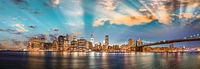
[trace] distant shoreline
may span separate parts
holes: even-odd
[[[91,52],[86,52],[84,53],[96,52],[109,53],[200,53],[200,51],[192,51],[178,52],[109,52],[95,51],[89,51]],[[1,52],[70,52],[68,53],[73,52],[84,52],[82,51],[0,51]]]

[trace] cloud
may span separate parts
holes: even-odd
[[[38,34],[33,36],[37,36],[39,38],[46,38],[46,34]]]
[[[50,6],[45,2],[42,2],[43,6],[48,7],[46,6]]]
[[[141,24],[150,22],[155,19],[155,17],[151,15],[147,15],[149,16],[128,16],[122,17],[118,19],[112,19],[114,20],[106,18],[101,18],[97,20],[93,23],[93,26],[97,26],[104,25],[105,21],[110,21],[110,24],[123,24],[129,26],[136,25],[140,25]]]
[[[55,31],[59,31],[59,29],[58,28],[54,28],[51,30]]]
[[[37,26],[27,26],[30,28],[37,28]]]
[[[93,26],[99,26],[104,25],[104,22],[107,21],[111,20],[112,19],[105,18],[101,18],[97,20],[93,23]]]
[[[5,41],[1,41],[0,44],[0,49],[8,49],[10,45],[9,46],[9,42],[4,40]]]
[[[14,2],[14,4],[15,4],[21,9],[28,9],[29,3],[27,1],[23,0],[10,0]]]
[[[40,14],[41,14],[43,13],[38,11],[34,11],[31,13],[39,15]]]
[[[82,16],[84,12],[83,9],[83,8],[79,0],[63,0],[59,5],[59,7],[62,13],[67,16],[71,16],[71,18],[73,18],[77,16],[78,17]],[[73,5],[73,6],[72,7],[72,5]],[[69,8],[69,6],[70,6],[70,7]]]
[[[167,25],[174,19],[172,18],[167,14],[165,15],[164,15],[159,18],[158,19],[159,22]]]
[[[16,31],[19,32],[28,32],[27,28],[26,30],[24,24],[15,24],[11,26],[17,27]]]
[[[26,48],[26,44],[21,41],[17,40],[14,40],[14,39],[10,41],[6,40],[0,42],[0,49],[25,49]]]
[[[197,15],[196,18],[200,18],[200,15]]]
[[[116,9],[116,6],[114,4],[114,0],[106,0],[104,1],[100,1],[97,3],[105,7],[105,9],[110,10],[112,11]]]
[[[17,32],[17,30],[9,29],[0,29],[0,32],[7,32],[11,34],[17,34],[18,35],[23,34],[21,32]]]
[[[186,18],[192,18],[193,14],[191,13],[186,13],[182,15]]]
[[[72,35],[79,35],[83,33],[80,32],[72,32]]]
[[[60,2],[59,7],[61,11],[62,14],[63,12],[64,17],[63,17],[66,22],[64,24],[66,25],[64,25],[68,30],[69,32],[78,31],[83,31],[84,29],[83,13],[87,11],[85,11],[82,9],[86,6],[83,6],[81,2],[83,1],[77,0],[62,0],[62,2]]]
[[[51,3],[53,7],[57,7],[55,6],[57,5],[61,2],[58,0],[51,0]]]
[[[15,32],[12,34],[16,34],[19,35],[24,33],[19,32]]]
[[[187,18],[192,18],[193,16],[193,14],[191,13],[185,13],[181,12],[183,13],[179,13],[178,17],[180,18],[178,19],[184,18],[182,17],[189,19]]]
[[[75,22],[71,22],[65,23],[69,28],[71,31],[71,32],[76,31],[82,31],[84,27],[84,23],[81,21],[73,21]]]
[[[49,34],[50,40],[54,40],[56,38],[57,34]]]
[[[195,19],[192,19],[183,25],[183,27],[194,27],[198,26],[199,28],[199,25],[198,25],[200,21],[198,18],[193,18]]]
[[[16,30],[6,29],[0,29],[0,31],[5,32],[11,32]]]
[[[145,23],[151,22],[154,18],[155,17],[151,18],[153,17],[141,16],[126,16],[128,17],[123,17],[118,19],[112,20],[109,22],[112,24],[124,24],[128,26],[137,25],[139,25]]]

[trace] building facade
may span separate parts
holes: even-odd
[[[31,38],[28,42],[28,48],[27,46],[28,50],[33,51],[37,51],[43,49],[44,42],[42,42],[44,41],[40,39],[42,38],[35,37]]]
[[[59,49],[59,48],[57,40],[53,40],[52,47],[53,50],[58,51]]]
[[[78,40],[78,48],[87,48],[87,40],[82,37],[82,38]]]
[[[90,39],[91,39],[90,43],[91,41],[93,46],[95,45],[94,42],[94,34],[92,34]]]
[[[58,48],[59,46],[58,50],[64,50],[64,48],[65,36],[61,35],[58,37]]]
[[[128,44],[129,48],[130,48],[135,46],[134,39],[132,38],[130,39],[128,39]]]

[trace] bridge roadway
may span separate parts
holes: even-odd
[[[155,45],[164,44],[175,43],[179,42],[183,42],[196,41],[200,41],[200,38],[189,38],[185,39],[181,39],[169,40],[161,41],[147,44],[139,45],[136,47],[142,47]]]

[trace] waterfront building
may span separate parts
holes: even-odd
[[[123,44],[122,46],[121,44],[121,49],[123,50],[127,50],[128,49],[128,45],[127,44]]]
[[[107,45],[108,47],[109,43],[109,36],[107,34],[105,37],[105,45]]]
[[[90,41],[86,42],[89,44],[87,45],[89,49],[92,49],[93,47],[92,42],[88,42]]]
[[[108,50],[112,50],[112,46],[108,46]]]
[[[146,52],[152,52],[153,50],[153,48],[149,47],[145,47],[143,51]]]
[[[108,46],[107,45],[103,45],[102,48],[103,50],[107,50],[108,48]]]
[[[108,49],[109,43],[109,36],[107,34],[105,37],[105,45],[104,49]]]
[[[58,47],[58,43],[57,40],[53,40],[52,47],[53,50],[57,51],[59,46]]]
[[[46,34],[42,34],[42,36],[40,37],[42,44],[40,48],[40,50],[44,50],[44,45],[46,38]]]
[[[91,49],[95,51],[100,51],[101,50],[101,46],[100,45],[96,43],[94,47]]]
[[[120,49],[119,45],[113,45],[113,49],[116,50],[120,50]]]
[[[58,47],[60,48],[57,48],[61,51],[64,50],[65,37],[66,36],[60,35],[58,38]]]
[[[73,36],[73,40],[71,42],[71,47],[73,48],[77,48],[78,44],[78,42],[76,36]]]
[[[71,35],[68,35],[69,45],[71,42],[72,40],[73,42],[73,37],[75,36]]]
[[[64,48],[63,46],[64,50],[67,50],[69,47],[69,42],[67,34],[64,39]]]
[[[161,47],[161,52],[168,52],[169,48],[167,47]]]
[[[27,46],[28,50],[33,51],[37,51],[43,49],[43,44],[44,46],[43,42],[44,43],[42,39],[37,37],[35,37],[31,38],[28,42],[28,48]]]
[[[69,35],[67,34],[66,33],[65,40],[68,41],[69,44]]]
[[[44,48],[41,50],[53,50],[53,48],[52,43],[44,43]]]
[[[90,40],[91,38],[90,42],[92,42],[93,47],[94,45],[94,34],[92,34]]]
[[[161,48],[159,47],[155,47],[154,49],[153,47],[153,52],[161,52]]]
[[[128,46],[129,48],[134,47],[134,43],[135,45],[134,40],[133,38],[129,39],[128,40]]]
[[[87,48],[87,40],[82,37],[80,37],[82,38],[78,40],[78,48]]]

